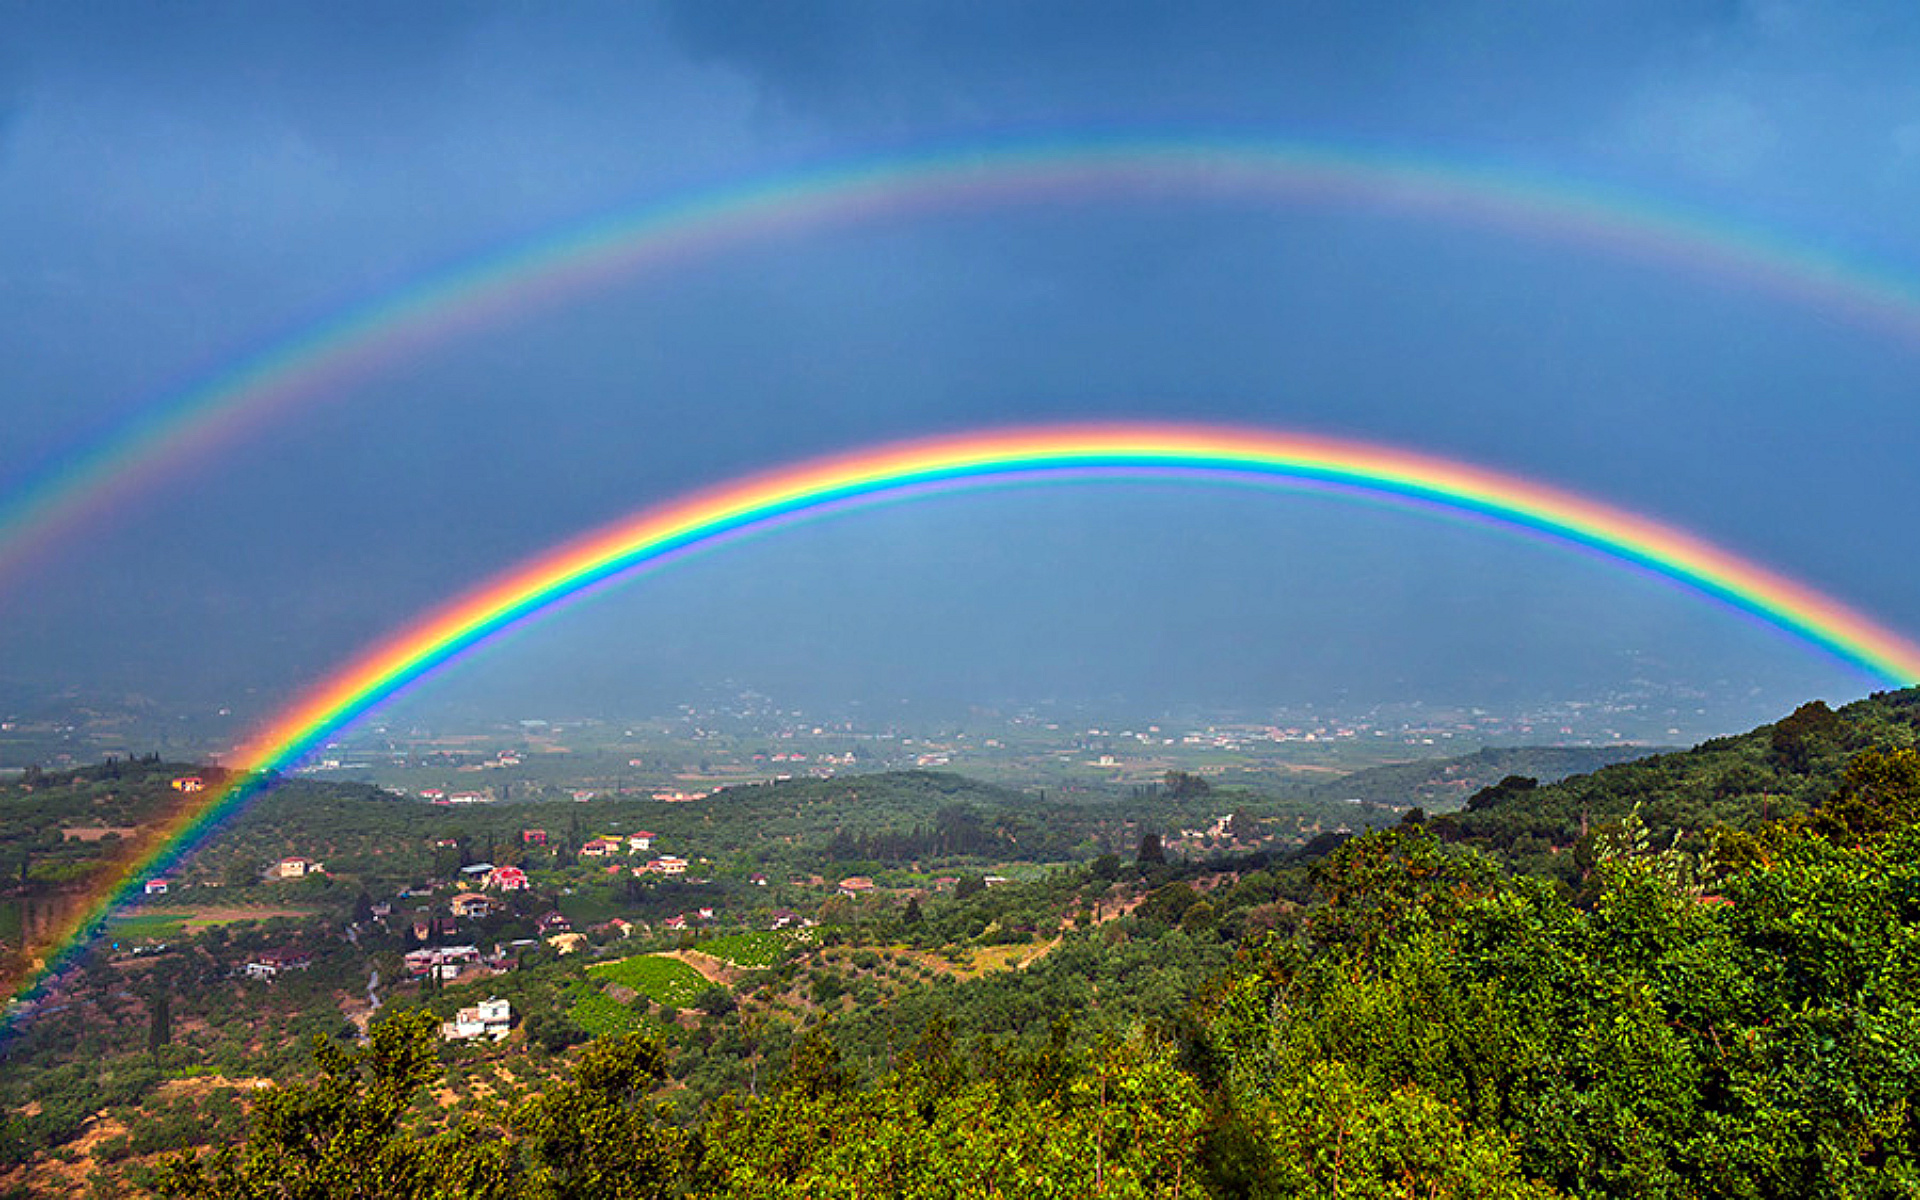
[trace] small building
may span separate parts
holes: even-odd
[[[581,858],[596,858],[607,857],[620,852],[621,847],[618,840],[605,837],[596,837],[585,842],[578,851]]]
[[[676,915],[666,919],[663,923],[663,928],[673,931],[683,931],[689,927],[689,922],[685,915]]]
[[[483,885],[503,891],[516,891],[529,889],[529,880],[523,868],[512,866],[503,866],[492,869]]]
[[[460,874],[470,880],[475,880],[485,876],[493,870],[493,864],[489,862],[482,862],[460,867]]]
[[[146,881],[144,885],[144,894],[150,896],[168,894],[170,887],[170,881],[162,877],[156,877]]]
[[[815,922],[790,909],[780,908],[773,911],[770,927],[774,931],[790,928],[805,928],[812,927]]]
[[[629,852],[643,852],[651,850],[657,835],[650,831],[639,831],[629,836],[627,840]]]
[[[586,944],[586,939],[584,935],[576,932],[562,932],[546,938],[546,944],[555,949],[558,954],[564,955],[580,951]]]
[[[683,875],[689,866],[687,860],[673,855],[663,855],[648,861],[644,869],[645,873],[673,876]]]
[[[497,1042],[505,1039],[511,1033],[512,1015],[510,1002],[504,999],[490,998],[476,1005],[459,1009],[453,1021],[442,1023],[442,1035],[444,1040],[469,1040],[487,1038]]]
[[[852,897],[857,897],[872,893],[876,886],[871,878],[862,876],[854,876],[842,879],[837,886],[840,894]]]
[[[174,790],[184,793],[195,793],[205,790],[205,781],[201,776],[193,775],[175,778],[170,781],[170,787]]]
[[[431,974],[442,980],[457,978],[463,968],[480,962],[481,956],[477,947],[472,945],[451,945],[413,950],[403,956],[403,961],[409,974],[415,977]]]
[[[498,903],[491,898],[480,893],[462,892],[454,896],[449,903],[450,910],[455,917],[470,918],[483,917],[490,914]]]
[[[543,937],[554,933],[571,931],[571,921],[562,913],[556,910],[551,910],[540,915],[535,922],[536,932]]]
[[[548,844],[548,832],[540,829],[522,829],[521,834],[522,845],[531,845],[544,846]]]
[[[753,886],[764,887],[768,885],[768,877],[764,874],[756,873],[750,876],[749,881]]]
[[[311,966],[312,956],[308,951],[283,948],[265,951],[256,955],[245,964],[244,971],[248,978],[269,980],[289,970],[305,970]]]
[[[324,867],[322,862],[298,856],[280,859],[272,869],[273,877],[279,879],[298,879],[309,875],[323,873]]]

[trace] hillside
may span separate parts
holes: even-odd
[[[1068,802],[923,772],[774,783],[681,803],[430,805],[365,788],[295,782],[268,797],[208,852],[243,869],[182,873],[183,887],[123,922],[47,994],[20,1038],[0,1043],[0,1194],[331,1195],[377,1154],[390,1196],[990,1194],[1022,1179],[1036,1192],[1186,1197],[1401,1195],[1410,1178],[1450,1197],[1907,1195],[1920,1175],[1920,1001],[1912,965],[1920,912],[1920,693],[1902,691],[1833,710],[1815,703],[1756,731],[1546,784],[1511,775],[1471,795],[1466,809],[1351,837],[1325,829],[1302,851],[1254,796],[1170,777],[1164,790]],[[1021,852],[1201,812],[1230,812],[1227,840],[1138,838],[1137,851],[1022,861]],[[474,911],[461,865],[476,853],[517,858],[525,880]],[[280,882],[253,875],[259,857],[292,842],[328,854],[327,876]],[[504,1041],[460,1040],[444,1024],[484,1000],[511,1006]],[[657,844],[588,854],[585,836],[643,813]],[[661,878],[647,856],[685,855],[686,875]],[[1714,828],[1745,830],[1744,854],[1722,855]],[[313,1055],[312,1034],[340,1037],[341,1050]],[[907,849],[943,859],[884,865]]]
[[[1599,747],[1532,746],[1483,749],[1473,754],[1443,759],[1432,759],[1368,768],[1311,787],[1306,794],[1314,799],[1335,801],[1350,799],[1401,807],[1418,806],[1432,813],[1460,809],[1471,795],[1509,776],[1531,777],[1545,784],[1612,765],[1645,757],[1659,750],[1643,746],[1623,745]]]
[[[1832,795],[1850,757],[1864,750],[1912,748],[1920,744],[1920,688],[1877,694],[1834,710],[1814,700],[1781,720],[1740,735],[1710,740],[1688,750],[1658,754],[1536,787],[1493,785],[1469,798],[1463,811],[1435,820],[1436,833],[1507,854],[1530,869],[1568,879],[1577,867],[1573,855],[1557,865],[1545,860],[1578,847],[1584,835],[1626,816],[1637,806],[1654,844],[1666,845],[1678,837],[1704,835],[1717,828],[1751,829],[1763,822],[1797,815],[1819,806]]]

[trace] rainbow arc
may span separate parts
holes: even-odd
[[[1458,513],[1595,553],[1623,568],[1649,572],[1767,624],[1884,682],[1905,686],[1920,679],[1920,645],[1819,591],[1670,526],[1540,483],[1449,460],[1363,442],[1223,426],[1108,424],[1008,429],[894,444],[756,475],[637,513],[538,556],[418,619],[362,654],[261,729],[234,757],[237,775],[165,831],[164,841],[81,918],[49,964],[52,970],[84,944],[84,934],[114,909],[136,898],[143,880],[191,854],[220,822],[329,738],[439,668],[582,594],[735,539],[848,509],[964,488],[1079,479],[1166,478],[1271,483],[1393,500]]]

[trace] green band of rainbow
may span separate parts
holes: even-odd
[[[111,910],[135,898],[144,879],[189,854],[223,819],[328,738],[411,683],[489,638],[599,584],[749,532],[860,503],[1013,479],[1138,477],[1170,474],[1319,486],[1433,505],[1596,551],[1611,562],[1652,572],[1745,613],[1895,685],[1920,681],[1920,646],[1830,598],[1671,527],[1533,482],[1446,460],[1359,442],[1210,425],[1100,425],[1027,428],[908,442],[759,475],[644,511],[538,557],[406,626],[302,698],[236,753],[237,778],[168,830],[164,844],[92,908],[51,963],[54,970],[85,942],[85,934]]]
[[[497,253],[480,256],[349,309],[251,353],[154,406],[114,436],[0,498],[0,582],[78,525],[115,509],[165,475],[305,403],[343,394],[352,381],[444,338],[601,285],[761,238],[889,216],[1048,200],[1108,200],[1115,196],[1211,196],[1262,203],[1335,203],[1476,224],[1674,265],[1770,291],[1920,344],[1920,289],[1912,280],[1712,214],[1692,212],[1583,184],[1497,167],[1341,146],[1196,136],[1092,138],[1080,135],[1064,140],[1007,141],[786,174],[576,225]]]

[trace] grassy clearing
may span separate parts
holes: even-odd
[[[748,969],[764,969],[776,965],[794,941],[788,935],[775,932],[751,932],[718,937],[698,944],[695,949],[737,967]]]
[[[155,913],[144,913],[117,919],[111,923],[111,934],[115,940],[123,942],[145,940],[167,941],[181,937],[186,927],[186,922],[180,914],[159,912]]]
[[[689,1006],[699,994],[711,985],[696,969],[680,961],[656,955],[640,955],[588,968],[591,974],[598,978],[630,987],[658,1003],[682,1007]]]

